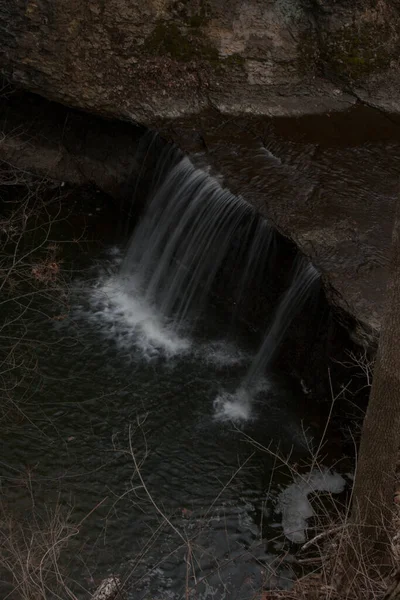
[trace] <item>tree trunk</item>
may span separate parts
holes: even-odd
[[[396,467],[400,438],[400,210],[400,196],[396,204],[392,243],[392,256],[387,289],[387,299],[369,402],[363,425],[353,495],[351,522],[355,529],[356,536],[352,538],[352,548],[372,562],[371,566],[382,570],[388,566],[387,555],[391,524]]]

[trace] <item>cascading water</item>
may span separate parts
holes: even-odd
[[[120,275],[128,282],[134,275],[138,280],[147,302],[157,307],[163,316],[174,319],[175,327],[179,330],[186,321],[190,310],[201,305],[207,294],[230,246],[231,240],[245,218],[250,215],[251,209],[243,200],[220,188],[217,182],[202,171],[195,168],[187,158],[183,158],[173,170],[154,195],[143,220],[133,235]]]
[[[319,282],[319,273],[311,263],[302,258],[296,260],[294,273],[291,284],[281,299],[271,324],[265,336],[264,341],[252,362],[244,380],[235,393],[224,392],[215,399],[216,417],[222,420],[245,420],[251,418],[251,410],[252,400],[260,391],[267,392],[268,384],[263,377],[274,357],[290,325],[295,317],[314,293],[316,286]]]
[[[284,333],[292,356],[297,355],[299,335],[305,330],[317,282],[312,271],[301,269],[274,316],[273,297],[290,286],[289,261],[293,260],[294,247],[277,238],[280,254],[273,265],[270,229],[256,214],[225,193],[211,177],[199,172],[176,151],[153,135],[144,140],[132,171],[143,175],[126,184],[136,201],[123,203],[124,214],[133,216],[124,234],[111,231],[116,207],[109,212],[102,196],[63,209],[48,239],[79,239],[85,232],[81,209],[93,211],[92,225],[108,235],[82,253],[79,244],[61,244],[56,256],[65,261],[59,276],[76,273],[68,284],[68,309],[59,314],[51,293],[33,294],[23,318],[24,344],[15,350],[24,360],[11,374],[2,439],[2,490],[12,524],[26,524],[28,528],[14,530],[37,538],[36,521],[47,525],[46,505],[67,519],[67,526],[86,521],[82,537],[63,547],[60,563],[63,581],[73,585],[70,596],[89,597],[103,578],[116,573],[127,596],[133,600],[156,597],[177,600],[190,595],[205,600],[238,600],[265,595],[270,587],[289,585],[296,560],[283,538],[302,544],[312,531],[304,532],[312,512],[308,499],[316,490],[341,491],[344,481],[320,467],[287,487],[290,471],[277,470],[274,458],[260,449],[263,445],[278,442],[280,452],[303,464],[309,455],[302,451],[307,430],[307,449],[312,449],[321,411],[271,359]],[[380,164],[383,144],[368,147],[364,157],[363,147],[339,148],[325,139],[331,123],[317,121],[323,133],[318,154],[298,139],[316,135],[315,121],[272,126],[271,152],[277,156],[251,164],[253,152],[245,133],[239,132],[239,150],[248,153],[240,165],[252,167],[248,175],[237,174],[236,184],[251,180],[254,200],[259,202],[268,177],[268,197],[288,209],[293,221],[298,214],[303,227],[318,228],[326,222],[326,214],[314,215],[305,201],[311,183],[317,193],[342,196],[336,206],[344,210],[349,202],[343,182],[363,201],[379,196],[382,176],[376,186],[358,167],[363,155],[368,168]],[[231,404],[223,403],[228,427],[216,422],[213,401],[224,389],[231,393]],[[21,320],[4,306],[4,317],[11,322],[10,339],[21,339]],[[0,598],[18,594],[12,572],[0,582]],[[329,331],[319,317],[329,310],[319,293],[318,327],[320,347]],[[198,316],[208,296],[211,300],[188,337],[184,325]],[[232,428],[232,419],[248,419],[244,435]],[[291,327],[286,326],[307,295],[310,300]],[[248,325],[260,324],[263,317],[268,320],[257,339]],[[39,366],[26,374],[24,352]],[[126,239],[136,219],[129,256],[125,256]],[[335,444],[326,456],[336,464],[339,457]],[[214,156],[216,164],[224,164],[222,144]],[[395,187],[394,178],[387,177],[387,199]],[[227,146],[227,163],[236,149]],[[31,256],[42,264],[43,252]],[[29,475],[29,498],[23,483]],[[184,540],[190,539],[190,561]],[[176,300],[166,301],[173,288]],[[30,250],[29,235],[22,251]],[[325,365],[312,363],[318,373]],[[232,306],[241,319],[232,319]],[[262,351],[262,334],[268,329]],[[116,245],[104,248],[106,240]]]
[[[130,344],[138,345],[150,358],[162,352],[167,355],[181,354],[191,347],[187,336],[203,309],[216,281],[222,282],[223,292],[233,300],[233,315],[238,315],[250,285],[260,284],[271,270],[271,259],[274,255],[274,230],[241,198],[222,188],[215,178],[198,168],[174,146],[165,146],[160,153],[150,186],[149,197],[141,218],[133,233],[117,274],[104,281],[99,293],[106,296],[111,310],[102,312],[102,317],[109,315],[113,337],[119,320],[126,328],[117,339],[122,340],[128,350]],[[285,335],[290,324],[309,296],[319,273],[303,259],[298,259],[291,285],[281,300],[267,335],[244,380],[235,394],[223,393],[216,401],[217,415],[233,419],[246,419],[250,414],[251,400],[266,384],[262,377]],[[149,143],[144,144],[145,161],[151,156],[152,147],[160,142],[156,134],[151,134]]]
[[[248,292],[250,282],[255,283],[258,288],[251,292],[259,295],[261,291],[262,283],[274,263],[276,251],[275,244],[275,233],[273,229],[266,221],[255,214],[251,226],[247,228],[246,237],[239,240],[239,257],[240,267],[238,270],[239,274],[239,278],[234,296],[234,300],[237,307],[236,313],[245,299]]]
[[[293,278],[291,284],[281,300],[276,311],[272,324],[268,330],[261,348],[252,362],[245,379],[243,383],[244,388],[250,390],[259,376],[265,373],[272,360],[288,329],[293,320],[313,293],[314,284],[319,280],[319,273],[311,263],[308,263],[302,258],[297,261]]]
[[[201,314],[216,280],[222,280],[236,307],[242,303],[249,281],[263,280],[273,245],[273,229],[241,198],[222,188],[215,178],[195,166],[174,147],[169,146],[162,152],[151,185],[149,197],[141,218],[132,235],[128,249],[117,274],[107,280],[98,292],[105,295],[108,301],[114,308],[118,318],[125,314],[131,328],[136,329],[136,338],[151,354],[151,348],[161,349],[171,354],[187,350],[189,342],[185,337]],[[151,144],[157,139],[152,137]]]

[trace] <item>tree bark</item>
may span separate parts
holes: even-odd
[[[400,438],[400,256],[400,196],[396,203],[392,242],[392,255],[387,288],[387,298],[369,402],[363,424],[353,495],[351,522],[355,529],[355,536],[351,541],[353,549],[363,553],[363,558],[372,561],[371,566],[383,570],[388,567],[387,554],[390,534],[396,467]]]

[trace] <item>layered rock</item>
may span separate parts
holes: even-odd
[[[292,115],[342,109],[358,97],[391,111],[400,111],[399,41],[400,31],[399,0],[178,0],[13,0],[0,0],[0,69],[14,82],[65,104],[108,115],[153,125],[160,118],[174,118],[197,113],[212,107],[225,114]]]

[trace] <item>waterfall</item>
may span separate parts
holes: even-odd
[[[260,295],[262,288],[262,283],[266,276],[270,271],[274,263],[276,251],[275,244],[275,231],[266,221],[255,214],[251,226],[247,228],[246,237],[239,240],[239,252],[238,263],[239,263],[237,271],[239,275],[234,297],[236,308],[235,315],[239,312],[242,302],[244,302],[249,291],[249,287],[250,281],[253,285],[252,294]]]
[[[253,399],[260,393],[266,394],[269,390],[269,382],[262,377],[270,364],[290,325],[295,317],[303,307],[308,299],[312,296],[316,285],[319,280],[319,274],[312,264],[301,258],[296,259],[292,282],[279,303],[270,327],[267,332],[262,345],[252,362],[244,379],[239,387],[234,392],[224,391],[218,395],[214,401],[215,419],[222,421],[245,421],[252,418]]]
[[[275,248],[274,228],[240,197],[223,188],[216,178],[196,166],[173,145],[162,145],[157,134],[152,134],[141,150],[143,155],[142,172],[150,175],[147,202],[141,201],[141,217],[132,234],[125,255],[119,263],[119,271],[101,279],[92,294],[92,302],[96,307],[94,318],[100,317],[107,322],[107,334],[128,350],[134,345],[140,348],[145,356],[152,357],[162,351],[168,356],[187,351],[193,341],[186,336],[201,314],[212,292],[222,295],[234,305],[233,316],[242,311],[243,305],[253,308],[253,299],[259,297],[266,277],[272,273],[271,262]],[[294,317],[308,298],[319,275],[312,265],[298,258],[291,285],[280,302],[269,330],[238,392],[243,404],[231,406],[233,410],[244,405],[248,407],[251,396],[257,393],[255,383],[266,370]],[[154,149],[158,158],[154,166]]]
[[[273,238],[272,229],[243,199],[222,188],[216,179],[196,167],[174,147],[169,147],[162,155],[152,183],[150,197],[141,220],[132,235],[127,252],[120,271],[120,277],[126,291],[141,295],[147,304],[156,308],[163,318],[173,322],[175,330],[179,331],[199,314],[217,276],[227,260],[232,263],[233,258],[242,265],[239,276],[233,267],[229,274],[235,302],[240,305],[250,279],[265,276],[264,270]]]
[[[283,296],[279,304],[273,319],[272,324],[268,330],[262,345],[251,365],[244,381],[242,387],[247,390],[251,389],[258,377],[264,373],[271,362],[288,329],[294,318],[298,314],[312,294],[316,283],[319,281],[319,273],[311,263],[307,262],[303,257],[296,261],[295,269],[292,281],[288,289]]]
[[[129,354],[136,348],[144,358],[152,359],[161,355],[170,357],[189,352],[194,342],[193,331],[211,296],[223,298],[229,313],[224,323],[231,328],[236,318],[252,307],[254,299],[258,297],[269,274],[275,246],[275,231],[255,210],[240,197],[223,188],[217,179],[202,169],[198,168],[173,145],[164,143],[156,133],[146,135],[139,149],[138,159],[140,176],[133,188],[135,201],[124,214],[129,216],[140,215],[124,253],[117,250],[108,269],[90,290],[91,320],[103,322],[105,335],[112,339]]]

